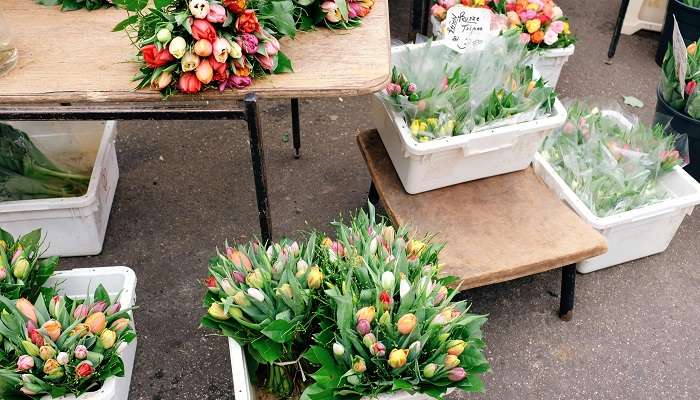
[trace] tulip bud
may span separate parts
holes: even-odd
[[[56,359],[60,365],[64,365],[68,364],[69,360],[69,356],[68,353],[64,352],[60,352],[56,357]]]
[[[370,241],[369,250],[369,255],[373,255],[376,254],[378,247],[378,241],[377,237],[375,237]]]
[[[240,284],[245,282],[246,276],[243,272],[238,271],[234,271],[232,275],[233,276],[235,281]]]
[[[203,19],[207,17],[210,11],[210,7],[209,0],[191,0],[189,3],[189,9],[194,18]]]
[[[199,39],[195,44],[193,49],[195,54],[196,54],[201,57],[207,57],[211,55],[213,50],[213,48],[212,43],[205,39]]]
[[[182,71],[185,72],[194,71],[200,63],[200,57],[188,51],[184,55],[181,60]]]
[[[347,377],[347,382],[351,385],[356,386],[360,384],[360,380],[358,376],[356,375],[351,375]]]
[[[211,65],[208,60],[205,59],[200,62],[195,71],[195,74],[198,80],[204,84],[208,84],[212,81],[213,77],[213,69]]]
[[[238,320],[240,320],[244,318],[243,312],[237,307],[230,307],[229,310],[229,315],[234,318]]]
[[[75,308],[74,313],[73,311],[73,316],[75,320],[81,320],[87,317],[88,315],[89,310],[87,306],[83,304],[81,304]]]
[[[441,304],[447,296],[448,294],[448,289],[444,286],[440,286],[435,297],[434,301],[434,305],[437,306]]]
[[[220,303],[212,303],[208,310],[208,315],[209,315],[213,318],[219,320],[225,320],[229,319],[229,315],[226,313],[224,311],[223,305]]]
[[[177,59],[181,59],[185,54],[187,50],[187,44],[184,38],[180,36],[177,36],[171,40],[168,49],[172,56]]]
[[[12,268],[13,270],[13,274],[17,279],[24,280],[28,277],[30,270],[30,263],[26,258],[22,257],[14,263]]]
[[[288,299],[291,299],[293,296],[293,292],[292,288],[289,284],[285,283],[280,286],[276,291],[277,295],[279,295],[283,296]]]
[[[245,292],[241,291],[239,291],[233,296],[233,300],[236,305],[243,307],[249,306],[250,302],[246,296]]]
[[[360,374],[365,372],[367,368],[366,365],[365,360],[360,357],[356,357],[353,362],[352,368],[354,372]]]
[[[117,332],[121,332],[126,329],[129,325],[129,319],[125,318],[119,318],[113,322],[111,326],[111,330],[113,330]]]
[[[454,355],[449,354],[445,356],[444,363],[445,368],[449,370],[456,367],[460,365],[460,361],[458,357]]]
[[[233,49],[237,48],[239,53],[241,52],[240,46],[234,43],[236,47],[234,47],[231,42],[224,38],[219,37],[213,44],[213,53],[216,60],[221,63],[224,63]],[[239,57],[235,57],[233,54],[233,58],[239,58],[243,54],[240,54]]]
[[[226,278],[222,280],[221,281],[220,285],[223,292],[229,296],[233,296],[237,293],[237,291],[233,286],[230,280]]]
[[[20,244],[15,251],[10,262],[11,265],[14,265],[19,258],[22,257],[24,251],[22,246]]]
[[[98,334],[102,332],[106,327],[106,320],[105,316],[102,312],[98,312],[91,315],[89,315],[85,321],[85,323],[89,328],[90,332],[94,334]]]
[[[447,343],[447,349],[448,354],[452,355],[457,356],[457,357],[461,355],[465,349],[467,345],[468,344],[461,340],[452,340]]]
[[[370,352],[373,356],[380,357],[384,357],[386,348],[384,344],[381,342],[375,342],[370,348]]]
[[[111,305],[107,308],[106,313],[107,316],[111,316],[117,313],[121,310],[121,303],[118,303],[118,302]]]
[[[90,331],[89,327],[88,325],[84,323],[80,323],[75,326],[71,331],[71,336],[76,336],[83,337],[87,335]]]
[[[156,35],[156,39],[161,43],[164,44],[169,42],[172,38],[172,36],[171,31],[165,28],[163,28],[158,31]]]
[[[5,252],[6,252],[8,247],[6,242],[4,240],[0,240],[0,251]]]
[[[55,378],[62,377],[64,373],[63,371],[63,367],[59,364],[57,360],[53,359],[48,359],[45,363],[43,367],[43,372],[51,378]]]
[[[324,279],[324,275],[318,266],[314,266],[310,268],[310,269],[307,275],[307,284],[310,289],[316,289],[320,288]]]
[[[50,315],[56,318],[58,315],[63,305],[62,297],[57,295],[52,297],[49,304],[49,310]]]
[[[343,345],[339,343],[335,342],[332,347],[334,355],[338,357],[342,357],[344,354],[345,350]]]
[[[410,284],[403,273],[401,274],[400,287],[400,298],[402,299],[410,292],[411,288]]]
[[[17,363],[17,370],[20,371],[27,371],[33,368],[34,366],[34,360],[32,356],[26,355],[21,355],[18,360]]]
[[[299,278],[305,274],[306,274],[308,268],[308,264],[305,260],[301,259],[297,262],[297,270],[296,277]]]
[[[449,381],[458,382],[464,379],[467,375],[466,371],[463,368],[459,367],[460,368],[455,368],[449,371],[448,376]]]
[[[403,335],[407,335],[414,331],[417,321],[416,317],[413,313],[409,313],[402,316],[397,322],[397,328],[399,332]]]
[[[290,245],[290,251],[292,255],[292,256],[297,257],[300,253],[300,248],[299,244],[295,241]]]
[[[36,312],[33,304],[23,297],[17,300],[15,305],[22,315],[23,315],[29,320],[36,324],[37,320]]]
[[[100,335],[100,343],[104,349],[109,349],[113,347],[116,341],[117,337],[116,332],[112,331],[108,329],[105,329]]]
[[[384,312],[379,319],[379,324],[385,327],[390,328],[391,324],[391,316],[389,312]]]
[[[431,322],[431,325],[439,325],[441,326],[447,324],[451,319],[451,310],[448,308],[437,314]]]
[[[384,290],[380,293],[379,300],[380,302],[384,311],[388,311],[391,307],[393,300],[392,298],[386,290]]]
[[[252,271],[252,264],[250,260],[246,255],[246,254],[236,249],[228,247],[226,250],[227,258],[236,266],[241,267],[248,271]]]
[[[357,324],[356,329],[359,334],[363,336],[371,332],[371,326],[370,324],[367,320],[363,319],[359,320]]]
[[[95,303],[90,310],[89,315],[100,312],[104,312],[107,306],[106,302],[102,301],[98,301],[100,302]]]
[[[395,286],[395,278],[394,274],[390,271],[385,271],[382,275],[381,277],[382,287],[386,290],[393,293]]]
[[[255,269],[254,271],[249,274],[246,278],[246,283],[250,286],[254,288],[260,288],[263,286],[264,280],[263,274],[261,270],[259,269]]]
[[[402,349],[393,349],[389,356],[388,363],[392,368],[397,369],[402,367],[406,364],[407,360],[408,350]]]
[[[77,345],[74,351],[74,357],[79,360],[83,360],[87,357],[88,353],[88,349],[83,345]]]
[[[408,253],[409,257],[417,257],[425,250],[426,246],[427,245],[423,242],[418,240],[411,240],[408,244],[406,249]]]
[[[0,266],[0,281],[4,281],[7,276],[7,269],[4,267]]]
[[[259,302],[264,302],[265,298],[265,296],[263,292],[258,289],[254,288],[248,288],[247,290],[247,294],[254,299]]]
[[[382,236],[389,246],[391,246],[394,241],[395,235],[395,231],[393,227],[394,226],[385,226],[382,230]]]
[[[39,356],[42,360],[46,361],[55,357],[56,355],[56,351],[53,347],[44,345],[46,346],[41,346],[39,350]]]
[[[433,377],[434,376],[438,366],[437,365],[433,363],[429,363],[424,367],[423,374],[424,377],[429,379]]]
[[[694,56],[697,52],[698,46],[697,42],[693,42],[695,43],[691,43],[687,48],[688,55]]]
[[[43,335],[37,330],[35,329],[31,329],[33,330],[28,331],[28,335],[31,342],[35,345],[39,347],[44,346],[45,342]]]
[[[356,320],[360,321],[361,320],[365,320],[370,323],[374,320],[376,314],[376,310],[374,306],[369,306],[371,307],[365,307],[357,311],[356,316]]]
[[[173,78],[172,73],[167,71],[162,71],[158,76],[156,80],[152,82],[152,87],[156,88],[154,89],[162,90],[168,87],[172,82]]]
[[[49,320],[42,325],[42,328],[51,339],[52,341],[56,342],[61,334],[61,329],[62,327],[59,321],[53,320]]]
[[[366,347],[371,348],[374,343],[376,343],[377,340],[374,334],[370,332],[370,333],[367,334],[363,336],[363,343]]]
[[[414,341],[409,347],[409,355],[413,358],[414,358],[421,352],[422,346],[420,341]]]
[[[92,362],[86,360],[84,361],[83,361],[76,367],[75,372],[76,370],[76,375],[80,378],[86,378],[93,374],[93,366]]]

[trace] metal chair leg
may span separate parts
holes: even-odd
[[[575,289],[576,267],[575,263],[562,267],[562,278],[559,317],[565,321],[570,321],[573,316],[573,312],[575,296]]]
[[[293,139],[294,153],[294,158],[296,159],[300,158],[300,149],[301,145],[300,130],[299,105],[299,101],[296,97],[291,100],[292,124]]]
[[[611,60],[614,56],[619,42],[622,28],[627,11],[629,6],[630,0],[622,0],[616,24],[613,33],[608,53],[608,61],[611,62]]]

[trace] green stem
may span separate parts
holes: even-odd
[[[89,182],[90,178],[91,177],[83,175],[77,174],[73,174],[61,172],[45,168],[39,165],[35,164],[31,166],[34,170],[47,175],[67,179],[71,179],[85,182]]]

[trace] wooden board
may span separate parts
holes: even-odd
[[[126,17],[126,12],[112,8],[93,11],[60,12],[58,7],[41,6],[30,0],[0,0],[0,4],[14,37],[14,42],[19,51],[18,65],[8,74],[0,78],[0,104],[37,102],[70,103],[83,102],[160,101],[160,93],[150,90],[134,91],[135,84],[132,79],[139,69],[135,61],[136,52],[125,33],[110,32],[116,23]],[[332,31],[325,29],[299,34],[295,40],[286,39],[282,41],[282,49],[292,60],[295,73],[277,75],[258,81],[245,91],[227,90],[223,95],[213,90],[193,97],[201,99],[239,99],[247,92],[254,91],[261,97],[290,98],[294,97],[353,96],[375,92],[383,88],[390,78],[390,41],[387,0],[377,0],[372,12],[364,19],[361,27],[348,31]],[[190,98],[194,96],[176,96]]]
[[[435,241],[448,244],[440,257],[445,266],[445,273],[463,278],[462,288],[466,289],[514,279],[569,265],[606,252],[607,244],[603,237],[580,219],[541,182],[532,169],[470,182],[415,195],[406,193],[377,132],[369,131],[358,134],[357,140],[383,204],[393,222],[398,225],[410,225],[420,234],[437,234]]]

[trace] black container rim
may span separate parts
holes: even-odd
[[[700,8],[693,7],[687,4],[686,4],[681,0],[672,0],[678,7],[686,9],[686,11],[696,13],[700,13]]]
[[[684,112],[681,112],[675,109],[668,104],[663,97],[661,90],[661,84],[657,89],[657,100],[662,103],[665,109],[670,111],[672,114],[671,116],[675,118],[680,118],[685,121],[691,123],[700,125],[700,120],[694,119]]]

